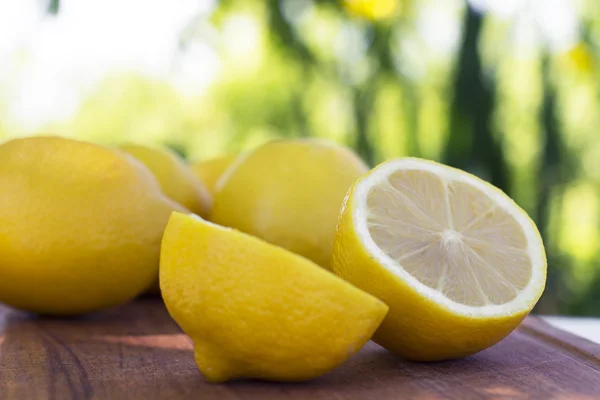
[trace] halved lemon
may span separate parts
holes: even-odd
[[[543,244],[536,226],[524,211],[499,189],[466,172],[426,160],[407,158],[383,163],[355,183],[346,197],[336,232],[333,255],[333,272],[360,288],[376,296],[390,307],[388,315],[373,339],[392,352],[413,360],[439,360],[470,355],[493,345],[509,334],[532,309],[543,292],[546,276],[546,259]]]

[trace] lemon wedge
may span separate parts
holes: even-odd
[[[299,381],[319,376],[338,366],[360,349],[370,338],[386,314],[387,306],[372,296],[360,290],[306,259],[249,235],[213,224],[195,216],[173,213],[164,234],[161,251],[160,284],[163,298],[170,314],[193,341],[196,364],[207,380],[217,382],[243,377],[283,381]]]

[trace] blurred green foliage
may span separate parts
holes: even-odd
[[[530,48],[526,54],[517,54],[510,40],[512,23],[490,14],[481,14],[462,1],[366,0],[327,1],[323,0],[221,0],[210,21],[219,30],[236,25],[245,27],[233,43],[223,40],[219,78],[201,95],[192,97],[181,94],[168,83],[135,75],[110,76],[84,101],[74,120],[54,124],[41,130],[108,144],[129,141],[168,145],[192,160],[247,150],[273,138],[308,136],[329,138],[353,147],[371,166],[392,157],[415,156],[435,159],[474,173],[502,188],[530,213],[543,235],[549,259],[549,286],[537,309],[539,313],[600,314],[600,268],[598,254],[600,218],[600,75],[597,62],[600,46],[600,6],[592,0],[582,2],[579,10],[582,29],[579,42],[562,52],[551,52],[543,44]],[[427,47],[417,29],[432,2],[462,21],[462,32],[455,46],[447,54]]]

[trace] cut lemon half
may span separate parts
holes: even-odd
[[[543,244],[536,226],[524,211],[499,189],[468,173],[430,161],[412,158],[385,162],[356,182],[347,195],[338,225],[334,244],[333,267],[335,273],[385,302],[390,308],[388,315],[373,339],[393,352],[413,360],[438,360],[470,355],[495,344],[511,332],[532,309],[543,292],[546,275],[546,259]]]

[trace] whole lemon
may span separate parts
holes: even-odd
[[[192,170],[197,177],[205,184],[214,197],[216,191],[217,183],[223,174],[236,158],[236,155],[228,155],[201,161],[199,161],[191,165]]]
[[[143,163],[154,175],[158,181],[164,194],[189,210],[201,216],[206,216],[209,210],[211,201],[211,197],[209,192],[205,185],[197,178],[181,157],[172,151],[164,148],[158,148],[135,144],[121,145],[120,149],[128,153]]]
[[[199,369],[209,381],[219,382],[242,377],[289,381],[305,380],[322,375],[341,364],[361,348],[381,323],[388,309],[385,304],[304,258],[251,236],[207,222],[196,216],[173,213],[164,234],[161,253],[160,283],[164,300],[171,315],[194,342],[194,355]]]
[[[55,137],[37,137],[13,140],[0,145],[0,301],[16,308],[44,314],[71,315],[90,312],[124,303],[150,286],[157,274],[161,237],[172,210],[181,208],[163,195],[155,178],[141,163],[119,151],[88,143]]]
[[[324,140],[312,139],[297,139],[271,142],[242,157],[226,173],[215,197],[211,218],[213,222],[238,229],[306,257],[324,267],[329,268],[336,224],[344,196],[355,180],[367,171],[366,165],[349,149]]]

